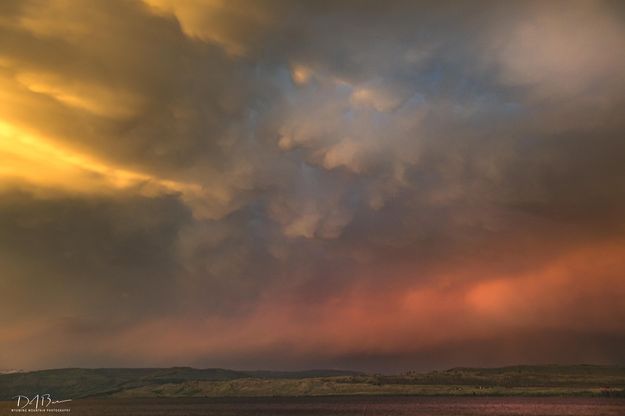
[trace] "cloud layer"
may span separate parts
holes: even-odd
[[[384,371],[527,362],[579,362],[622,363],[625,341],[625,224],[622,217],[625,206],[625,121],[625,11],[619,2],[541,2],[449,4],[437,2],[376,2],[167,0],[70,2],[28,0],[2,3],[0,17],[0,323],[0,368],[44,368],[64,366],[182,365],[266,368],[343,367]]]

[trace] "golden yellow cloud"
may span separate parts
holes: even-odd
[[[90,194],[105,193],[117,190],[132,189],[147,197],[164,193],[173,193],[180,194],[183,200],[190,206],[197,217],[206,218],[219,218],[228,212],[232,196],[225,187],[206,187],[196,184],[161,178],[145,173],[126,169],[112,165],[58,144],[38,134],[0,119],[0,187],[18,183],[26,184],[39,190],[53,189]]]
[[[228,54],[235,56],[245,55],[247,48],[247,43],[253,41],[259,31],[271,24],[272,18],[269,12],[258,3],[252,2],[241,2],[229,0],[143,0],[156,13],[165,15],[170,14],[175,16],[179,22],[184,33],[190,37],[217,44],[224,48]]]
[[[70,107],[87,111],[99,116],[114,118],[126,118],[135,115],[142,102],[141,98],[119,89],[86,83],[75,80],[70,80],[54,74],[23,72],[16,75],[17,81],[31,92],[44,94]]]

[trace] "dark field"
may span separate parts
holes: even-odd
[[[71,402],[51,406],[71,409],[69,413],[44,413],[77,416],[112,416],[135,415],[151,416],[236,415],[279,416],[338,415],[433,416],[514,415],[625,416],[625,367],[580,366],[518,366],[493,369],[461,368],[425,373],[410,372],[398,375],[386,375],[320,370],[301,372],[242,372],[220,369],[167,368],[163,369],[62,369],[0,375],[0,400],[7,400],[16,395],[25,395],[30,398],[48,392],[54,400],[72,399]],[[33,414],[10,412],[16,401],[0,401],[0,415]]]
[[[86,399],[76,400],[70,403],[71,413],[63,413],[75,416],[122,416],[126,415],[149,416],[191,416],[198,415],[233,416],[237,415],[282,416],[292,415],[307,416],[331,415],[428,416],[528,415],[571,416],[618,416],[625,415],[625,399],[619,398],[545,397],[539,398],[519,397],[428,397],[387,396],[348,397],[335,397],[269,398],[163,398],[141,399]],[[0,415],[20,414],[10,412],[13,402],[0,402]]]

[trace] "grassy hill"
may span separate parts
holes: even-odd
[[[50,393],[57,397],[79,398],[92,396],[107,397],[203,397],[361,395],[384,395],[391,394],[414,395],[598,395],[625,396],[625,367],[581,365],[575,366],[555,366],[520,366],[497,368],[456,368],[445,371],[422,373],[409,372],[401,375],[371,375],[362,373],[332,370],[316,370],[299,372],[243,371],[219,369],[195,369],[186,367],[147,369],[62,369],[0,375],[0,399],[7,399],[18,394]]]
[[[4,374],[0,374],[0,401],[21,394],[50,393],[55,396],[77,398],[96,396],[107,396],[122,391],[144,387],[155,388],[162,385],[175,385],[188,382],[225,381],[239,379],[250,378],[262,380],[267,379],[279,379],[284,380],[320,377],[357,376],[363,374],[357,372],[330,370],[314,370],[295,372],[252,371],[237,371],[217,368],[209,369],[198,369],[187,367],[175,367],[171,368],[106,368],[96,369],[68,368]]]

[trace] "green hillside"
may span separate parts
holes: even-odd
[[[263,379],[298,379],[316,377],[357,376],[363,374],[357,372],[330,370],[314,370],[295,372],[250,371],[238,371],[214,368],[210,369],[198,369],[187,367],[175,367],[171,368],[109,368],[93,369],[71,368],[46,370],[5,374],[0,374],[0,400],[5,400],[19,394],[24,395],[42,393],[49,393],[55,396],[77,398],[93,396],[106,396],[118,392],[130,389],[144,387],[154,387],[162,385],[199,381],[223,381],[246,378]]]
[[[161,369],[62,369],[0,375],[0,399],[8,399],[18,394],[50,393],[57,397],[65,397],[74,399],[93,396],[109,397],[226,397],[351,395],[534,395],[552,395],[625,396],[625,367],[581,365],[573,366],[554,366],[518,366],[498,368],[461,368],[425,373],[410,372],[399,375],[373,375],[355,372],[331,370],[316,370],[300,372],[238,371],[219,369],[196,369],[185,367]]]

